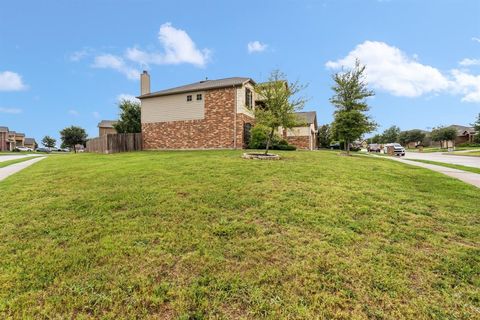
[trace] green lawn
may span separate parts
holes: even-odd
[[[477,188],[428,170],[372,157],[344,157],[332,152],[283,152],[284,161],[242,160],[240,151],[194,151],[190,152],[146,152],[110,155],[76,154],[48,158],[1,182],[0,233],[0,318],[155,319],[259,319],[472,319],[480,317],[480,193]]]
[[[442,152],[447,153],[448,151],[448,149],[446,148],[432,147],[425,147],[422,152],[425,153],[438,152]],[[476,147],[456,147],[455,149],[456,151],[469,150],[473,150],[478,149],[479,151],[474,151],[476,152],[480,152],[480,149],[480,148]],[[413,148],[411,149],[405,149],[409,152],[419,152],[419,149]],[[452,154],[454,153],[450,153],[448,154]]]
[[[0,168],[2,168],[8,166],[12,164],[18,163],[33,159],[34,158],[36,158],[36,156],[30,156],[32,157],[27,157],[16,159],[9,160],[0,162]]]
[[[447,167],[461,170],[471,172],[480,174],[480,168],[471,167],[467,166],[452,164],[441,162],[427,160],[417,159],[409,159],[407,160],[413,161],[420,162],[437,165]]]
[[[469,152],[460,152],[454,153],[456,152],[452,153],[455,155],[470,156],[475,156],[480,157],[480,151],[473,151]]]

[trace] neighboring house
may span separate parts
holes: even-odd
[[[317,141],[317,135],[318,129],[316,113],[315,111],[311,111],[307,112],[298,112],[296,113],[298,120],[298,125],[290,129],[285,129],[279,128],[279,130],[284,139],[288,140],[288,143],[293,145],[297,147],[297,149],[313,150],[318,148]]]
[[[453,142],[452,140],[439,142],[432,142],[432,146],[434,146],[444,148],[452,148],[459,145],[459,144],[466,143],[473,143],[475,135],[478,134],[473,127],[458,125],[451,125],[447,127],[449,128],[453,128],[457,131],[457,136],[455,140]]]
[[[37,145],[37,144],[34,138],[25,138],[24,142],[24,146],[33,149],[31,150],[35,150],[35,149]]]
[[[9,139],[9,134],[8,136],[9,131],[8,127],[0,126],[0,151],[8,151],[10,150],[9,146],[9,142],[8,137]]]
[[[113,126],[118,122],[115,120],[102,120],[98,125],[99,131],[99,135],[100,137],[105,135],[108,134],[116,134],[117,132],[115,128]]]
[[[244,148],[248,142],[249,131],[254,122],[253,108],[256,102],[256,95],[254,89],[255,82],[250,78],[237,77],[215,80],[207,80],[156,92],[150,92],[150,76],[145,70],[141,76],[141,94],[138,98],[141,102],[141,118],[143,143],[144,149],[193,149]]]
[[[9,151],[13,151],[16,147],[23,146],[24,146],[25,135],[26,134],[13,131],[9,131],[7,140],[8,148]]]

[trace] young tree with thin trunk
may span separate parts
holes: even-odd
[[[63,146],[67,146],[73,149],[76,154],[76,145],[79,144],[84,145],[86,141],[87,137],[87,133],[86,132],[83,128],[76,126],[72,126],[66,128],[61,131],[60,132],[61,137]]]
[[[45,136],[42,140],[42,144],[46,147],[50,148],[55,147],[56,141],[57,140],[49,136]]]
[[[288,129],[293,127],[299,122],[295,112],[300,111],[303,107],[306,101],[303,97],[297,97],[298,93],[306,87],[297,81],[289,83],[286,78],[285,74],[275,69],[271,74],[267,82],[259,84],[255,86],[255,91],[262,102],[262,106],[255,107],[255,118],[256,124],[262,125],[268,128],[269,132],[267,138],[265,153],[267,155],[276,130],[279,128]]]
[[[345,148],[348,156],[350,153],[350,143],[356,139],[360,139],[363,134],[370,132],[376,128],[376,124],[366,113],[369,109],[366,99],[374,95],[373,91],[369,90],[364,76],[365,67],[357,60],[353,69],[337,73],[332,76],[334,83],[332,90],[335,92],[330,101],[336,108],[332,128],[335,136],[345,142]]]
[[[329,124],[325,124],[325,125],[320,126],[318,130],[318,145],[324,148],[328,148],[330,146],[331,138],[331,127]]]
[[[479,113],[476,120],[472,125],[474,128],[476,133],[473,139],[473,142],[478,143],[480,144],[480,113]]]
[[[433,141],[440,142],[441,144],[441,148],[443,147],[441,142],[445,142],[446,147],[448,148],[448,141],[452,141],[453,147],[455,147],[455,140],[457,136],[457,131],[453,128],[449,127],[445,127],[439,126],[441,127],[434,128],[431,133],[431,137]]]

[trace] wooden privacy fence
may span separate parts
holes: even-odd
[[[86,146],[86,152],[107,153],[114,153],[123,152],[138,151],[143,149],[142,142],[142,133],[122,133],[120,134],[107,134],[100,137],[94,138],[87,141]]]

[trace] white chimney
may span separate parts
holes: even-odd
[[[147,71],[145,69],[141,75],[140,83],[141,89],[141,95],[149,94],[150,92],[150,77]]]

